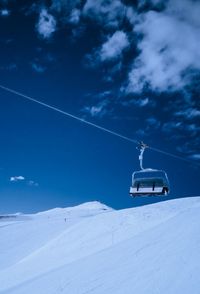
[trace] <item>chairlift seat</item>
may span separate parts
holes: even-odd
[[[169,183],[167,175],[164,171],[158,170],[149,169],[145,169],[143,170],[134,172],[132,178],[132,185],[130,188],[130,195],[133,196],[154,196],[167,195],[169,192]]]

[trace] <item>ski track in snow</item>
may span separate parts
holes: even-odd
[[[32,215],[17,215],[12,219],[0,219],[0,293],[27,294],[47,294],[63,293],[70,294],[100,294],[104,293],[113,294],[147,294],[173,294],[177,293],[186,294],[200,294],[200,197],[191,197],[167,201],[140,207],[116,211],[98,202],[87,203],[71,208],[59,208]]]

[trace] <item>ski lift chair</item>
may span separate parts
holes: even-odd
[[[146,148],[150,148],[147,145],[142,142],[140,142],[138,148],[140,152],[139,158],[141,171],[135,171],[132,176],[132,185],[130,188],[130,195],[134,197],[137,196],[164,196],[168,194],[170,190],[169,182],[168,177],[165,171],[148,168],[146,169],[143,168],[143,154]]]
[[[134,197],[135,196],[164,196],[168,194],[170,189],[169,187],[169,183],[168,178],[166,172],[158,170],[148,169],[142,169],[144,170],[134,172],[132,178],[132,185],[130,189],[130,195]]]

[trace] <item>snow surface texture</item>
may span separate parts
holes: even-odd
[[[0,293],[31,294],[53,294],[57,293],[76,294],[83,294],[90,293],[101,294],[105,293],[112,294],[162,294],[189,293],[200,294],[200,197],[187,198],[168,201],[146,206],[116,211],[98,202],[92,202],[70,208],[58,208],[33,215],[17,215],[7,218],[0,218]]]

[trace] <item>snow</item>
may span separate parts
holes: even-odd
[[[93,293],[98,294],[106,293],[127,294],[160,293],[164,294],[187,293],[200,294],[200,281],[199,277],[200,267],[200,197],[188,197],[140,207],[116,211],[96,201],[69,208],[59,208],[31,215],[16,215],[12,218],[0,219],[0,293],[31,294],[35,293],[42,294],[66,293],[79,294]]]

